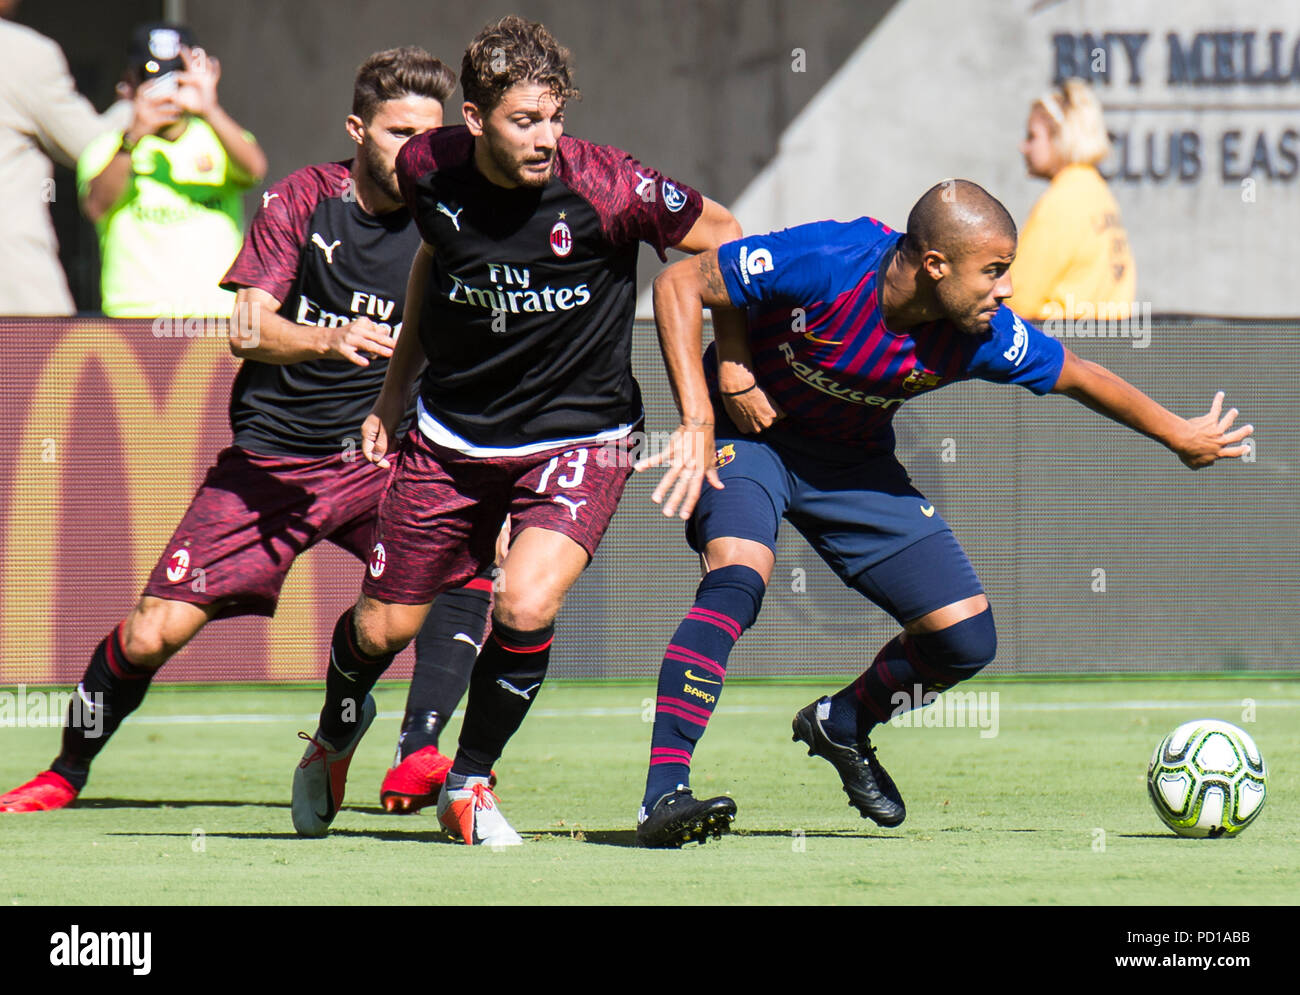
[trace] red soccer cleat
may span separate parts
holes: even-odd
[[[74,801],[78,793],[65,778],[51,770],[46,770],[30,781],[16,788],[0,797],[0,813],[20,813],[55,810],[66,807]]]
[[[436,746],[428,746],[416,751],[388,771],[381,786],[381,803],[385,811],[391,814],[414,814],[424,807],[435,804],[453,763],[453,759],[441,753]],[[494,787],[496,783],[495,772],[490,775],[489,784]]]
[[[381,786],[381,803],[386,812],[393,814],[414,814],[427,805],[434,804],[452,766],[452,758],[443,755],[436,746],[427,746],[411,754],[397,765],[389,769]]]

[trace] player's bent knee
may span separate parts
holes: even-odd
[[[709,605],[716,601],[740,627],[742,632],[753,625],[760,611],[766,588],[764,576],[748,565],[734,564],[710,570],[705,575],[696,591],[696,606]]]
[[[128,661],[134,666],[151,669],[159,668],[170,655],[160,625],[154,620],[136,622],[123,630],[122,645]]]
[[[430,605],[403,605],[378,602],[363,598],[354,611],[353,620],[357,649],[367,656],[380,657],[399,652],[408,645],[418,632],[429,609]]]
[[[730,537],[724,537],[708,541],[703,554],[703,559],[707,572],[731,566],[745,566],[755,571],[759,576],[764,585],[769,582],[774,565],[775,559],[773,551],[759,541]]]
[[[141,601],[126,619],[121,634],[122,644],[127,658],[134,666],[150,669],[158,669],[197,633],[207,621],[207,615],[202,608],[188,603],[146,598]]]
[[[996,655],[997,637],[991,608],[986,608],[981,612],[938,631],[908,634],[908,638],[924,662],[925,668],[940,682],[949,685],[968,679],[992,662]]]
[[[499,596],[493,612],[494,617],[520,632],[530,632],[544,629],[552,625],[558,613],[560,604],[546,592],[525,592],[508,595],[504,592]]]

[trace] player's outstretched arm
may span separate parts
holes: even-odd
[[[690,259],[678,261],[661,272],[653,284],[654,311],[662,355],[682,423],[673,436],[669,448],[637,463],[638,472],[670,461],[669,469],[652,494],[652,500],[662,504],[666,517],[677,513],[683,520],[690,517],[705,479],[719,490],[722,486],[714,466],[714,421],[702,364],[702,307],[731,307],[731,302],[719,269],[716,249],[709,249]]]
[[[434,253],[433,247],[422,241],[412,260],[404,305],[402,327],[406,334],[399,336],[396,347],[392,352],[383,385],[370,414],[362,425],[362,452],[366,459],[386,469],[389,465],[385,455],[407,410],[413,385],[427,364],[419,333],[419,314]]]
[[[278,315],[280,301],[266,291],[252,287],[240,287],[236,293],[236,304],[230,323],[230,349],[235,356],[275,365],[285,365],[321,358],[344,359],[360,366],[368,366],[370,361],[364,353],[388,357],[393,351],[390,330],[362,317],[338,328],[296,324]]]
[[[1088,407],[1163,444],[1177,455],[1185,465],[1194,470],[1211,465],[1221,458],[1239,458],[1249,450],[1244,440],[1254,432],[1252,425],[1230,430],[1238,414],[1236,407],[1221,415],[1224,392],[1216,392],[1207,414],[1191,419],[1185,419],[1169,411],[1114,373],[1095,363],[1081,359],[1066,348],[1064,363],[1054,391],[1071,397]]]

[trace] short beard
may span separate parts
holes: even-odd
[[[555,158],[553,152],[547,171],[540,176],[523,172],[523,164],[513,159],[506,151],[489,142],[488,153],[494,164],[501,173],[521,187],[535,189],[543,188],[553,179]]]
[[[949,300],[942,282],[935,286],[935,293],[945,317],[959,329],[964,335],[982,335],[990,329],[988,324],[980,324],[981,315],[977,312],[973,313],[961,313],[953,306],[953,302]]]
[[[370,145],[361,145],[362,166],[369,178],[388,198],[400,204],[404,201],[397,183],[395,173],[387,171],[377,149]]]

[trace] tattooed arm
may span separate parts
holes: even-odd
[[[682,421],[667,450],[652,454],[636,466],[639,471],[670,461],[671,465],[651,497],[663,506],[664,515],[689,518],[705,480],[718,489],[722,487],[714,466],[714,420],[702,363],[702,307],[732,307],[719,267],[716,248],[670,265],[655,280],[653,290],[655,318],[664,362]]]

